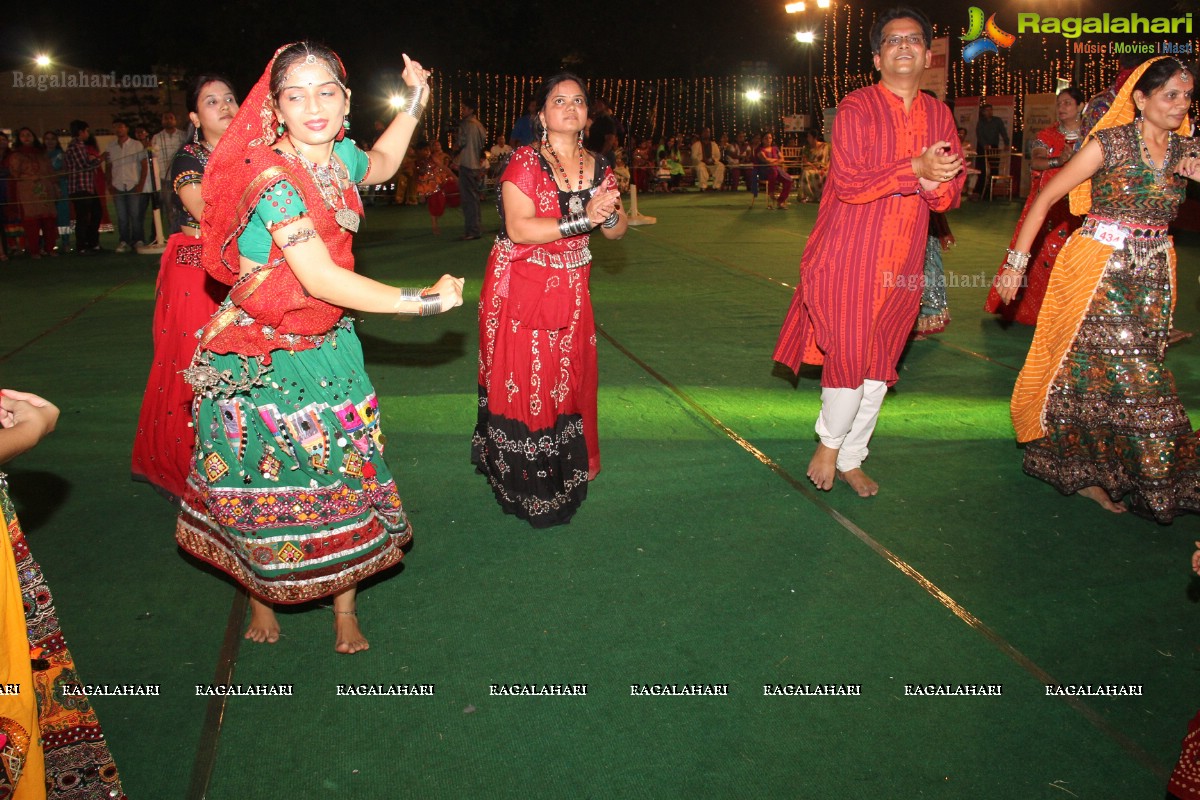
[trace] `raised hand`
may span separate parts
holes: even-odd
[[[420,63],[411,59],[406,54],[402,54],[402,56],[405,66],[401,76],[408,86],[427,86],[431,75],[431,71],[424,69]]]

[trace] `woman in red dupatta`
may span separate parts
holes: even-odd
[[[412,532],[387,465],[377,396],[364,368],[361,347],[347,310],[428,316],[461,305],[463,280],[446,275],[427,289],[401,289],[355,274],[351,243],[363,214],[357,186],[384,183],[396,172],[424,107],[428,72],[405,57],[403,77],[409,88],[404,107],[368,153],[343,134],[350,98],[344,67],[335,53],[320,45],[303,42],[282,47],[244,102],[211,157],[203,185],[203,264],[208,273],[231,286],[229,296],[203,331],[195,359],[185,375],[198,396],[192,412],[198,439],[175,536],[187,552],[228,573],[251,593],[251,621],[245,637],[257,642],[276,642],[280,631],[272,605],[333,598],[336,652],[350,654],[369,646],[358,624],[355,603],[357,582],[399,563]]]
[[[591,262],[589,233],[597,227],[609,240],[622,237],[628,225],[612,171],[582,145],[582,132],[587,119],[587,97],[581,79],[565,72],[547,79],[538,94],[535,128],[541,143],[516,149],[501,179],[499,198],[501,228],[488,260],[479,310],[480,341],[478,419],[472,442],[472,462],[486,478],[502,508],[538,528],[567,523],[585,498],[588,484],[600,470],[597,418],[596,335],[588,285]]]
[[[1034,253],[1027,274],[1027,283],[1015,300],[1006,304],[1001,301],[995,286],[990,289],[985,305],[985,311],[1000,314],[1003,319],[1031,326],[1036,324],[1055,259],[1069,236],[1082,222],[1082,218],[1071,213],[1067,198],[1063,198],[1051,206],[1030,250]],[[1030,209],[1041,190],[1075,154],[1082,140],[1080,116],[1083,110],[1084,96],[1076,87],[1068,87],[1059,92],[1056,102],[1057,124],[1040,131],[1031,149],[1031,189],[1010,243],[1012,247]]]

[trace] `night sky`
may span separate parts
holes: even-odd
[[[397,4],[362,0],[337,5],[326,0],[241,0],[206,3],[120,3],[118,12],[96,3],[86,15],[64,19],[63,5],[30,3],[7,15],[0,37],[0,53],[7,69],[28,68],[28,59],[40,49],[52,54],[58,64],[104,71],[148,72],[157,64],[174,64],[193,71],[222,71],[246,87],[256,79],[277,45],[300,38],[314,38],[333,46],[345,59],[352,78],[398,67],[402,50],[436,70],[542,75],[566,66],[585,76],[634,77],[714,76],[740,72],[745,62],[764,62],[770,72],[799,72],[802,68],[802,51],[789,36],[800,27],[814,27],[822,12],[810,9],[806,17],[783,13],[783,2],[761,0],[682,2],[663,0],[616,0],[568,3],[531,0],[515,3],[454,2]],[[1017,11],[1065,15],[1138,12],[1150,16],[1178,13],[1166,3],[1080,0],[975,0],[941,0],[921,5],[934,22],[958,34],[966,24],[968,6],[977,4],[1013,31]],[[866,0],[852,5],[879,10],[895,4],[884,0]],[[129,21],[115,25],[117,16]]]

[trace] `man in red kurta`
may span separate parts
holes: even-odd
[[[964,179],[962,155],[953,118],[944,104],[920,92],[921,73],[928,67],[932,28],[922,12],[900,7],[880,15],[870,33],[875,66],[881,73],[880,83],[850,93],[839,104],[833,130],[831,163],[814,230],[802,256],[799,283],[780,335],[773,358],[797,372],[801,362],[822,365],[822,409],[815,427],[821,441],[807,471],[815,486],[828,491],[838,476],[864,497],[876,494],[879,488],[861,469],[887,388],[898,380],[896,365],[918,313],[930,210],[944,211],[958,203]]]

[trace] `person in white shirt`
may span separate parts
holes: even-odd
[[[163,113],[161,120],[163,128],[151,138],[151,147],[155,171],[160,189],[160,208],[164,209],[164,223],[170,215],[165,211],[172,207],[173,190],[168,179],[173,158],[186,141],[186,133],[177,127],[177,120],[174,113],[168,111]]]
[[[487,154],[491,177],[498,180],[504,169],[507,165],[509,158],[513,152],[513,148],[502,134],[497,136],[496,142]]]
[[[113,196],[117,211],[120,242],[115,252],[122,253],[134,251],[142,244],[147,197],[144,193],[147,187],[148,167],[145,150],[142,144],[129,136],[129,127],[123,122],[116,122],[113,127],[117,137],[105,150],[105,167],[108,187]]]
[[[692,144],[692,157],[696,172],[697,186],[701,191],[705,191],[711,175],[711,190],[716,191],[723,186],[725,174],[725,165],[721,160],[721,151],[719,146],[713,142],[711,129],[705,128],[701,131],[700,139]]]

